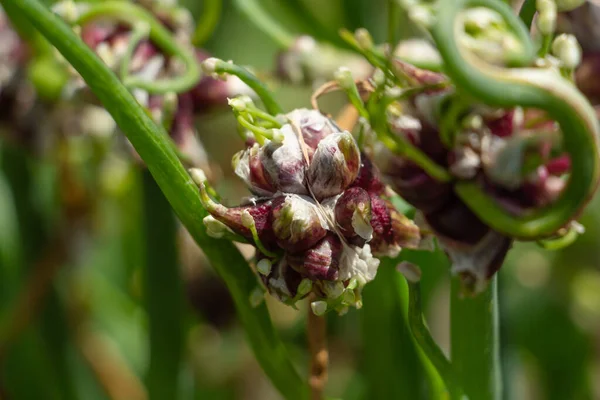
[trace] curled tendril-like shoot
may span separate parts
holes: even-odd
[[[573,220],[568,227],[561,228],[554,237],[537,241],[537,244],[544,249],[553,251],[560,250],[569,246],[576,241],[579,236],[584,233],[585,230],[582,225]]]
[[[169,55],[179,57],[185,65],[185,74],[176,77],[151,81],[131,76],[124,78],[124,85],[130,88],[139,88],[155,94],[162,94],[170,92],[180,93],[191,89],[197,84],[201,77],[200,67],[191,49],[185,49],[180,46],[169,31],[149,12],[140,6],[131,3],[119,1],[105,1],[98,3],[91,4],[74,20],[73,25],[82,25],[95,19],[108,17],[130,25],[134,27],[144,24],[149,38],[160,48]]]
[[[138,46],[142,40],[148,38],[150,31],[150,26],[145,22],[139,22],[134,25],[129,38],[129,42],[126,50],[121,61],[120,71],[120,78],[125,82],[128,78],[131,61],[133,57],[135,51]]]
[[[519,106],[544,110],[558,122],[563,133],[563,144],[572,161],[570,176],[564,190],[554,203],[541,209],[531,211],[517,217],[506,210],[473,181],[456,182],[455,189],[457,194],[481,220],[497,231],[516,238],[532,240],[550,236],[566,225],[578,215],[595,190],[598,182],[598,135],[600,131],[594,109],[572,84],[549,69],[527,68],[535,56],[535,49],[526,28],[514,14],[510,6],[498,0],[440,0],[437,14],[442,16],[432,29],[433,37],[444,61],[445,71],[453,80],[459,88],[475,98],[491,106],[507,108]],[[485,7],[498,12],[521,43],[521,51],[513,56],[512,63],[522,68],[504,68],[488,64],[465,51],[459,44],[460,15],[463,10],[470,7]]]

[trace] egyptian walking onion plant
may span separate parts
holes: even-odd
[[[397,47],[375,45],[367,31],[341,32],[341,37],[362,59],[347,51],[337,58],[339,69],[318,68],[327,51],[311,37],[285,37],[254,0],[236,2],[248,13],[258,15],[268,31],[277,33],[283,49],[277,71],[290,80],[328,81],[313,96],[314,109],[282,110],[267,87],[247,70],[230,62],[208,58],[180,40],[177,15],[154,13],[127,2],[76,3],[57,8],[63,20],[35,0],[1,0],[13,17],[29,21],[71,64],[126,135],[178,215],[230,289],[253,351],[265,372],[286,399],[321,398],[327,361],[324,351],[324,313],[345,313],[349,307],[363,307],[362,288],[375,278],[382,257],[394,262],[403,248],[424,249],[434,238],[452,261],[453,280],[451,306],[452,361],[448,360],[432,339],[422,318],[418,266],[400,263],[410,287],[408,322],[415,340],[431,368],[432,381],[443,382],[437,394],[444,398],[499,399],[501,395],[499,369],[496,285],[494,277],[514,240],[536,241],[550,250],[570,244],[583,229],[575,220],[595,190],[598,180],[598,121],[594,110],[572,82],[573,72],[582,55],[574,37],[554,34],[557,12],[577,6],[576,2],[542,0],[525,2],[519,19],[510,6],[499,0],[444,0],[404,4],[412,21],[424,29],[432,40]],[[201,169],[183,169],[177,110],[207,95],[210,88],[198,84],[202,70],[208,78],[235,79],[244,83],[246,94],[228,99],[246,147],[233,158],[233,168],[252,195],[236,208],[222,205]],[[305,298],[310,300],[309,332],[313,353],[311,377],[306,384],[296,372],[274,330],[262,299],[266,292],[292,307]],[[352,112],[338,123],[318,110],[317,98],[333,89],[346,92]],[[249,243],[257,250],[250,267],[229,241]],[[96,19],[113,20],[124,26],[107,31]],[[402,214],[392,204],[399,196],[411,205]],[[388,13],[394,17],[398,4],[390,0]],[[154,54],[165,54],[162,65],[153,59]],[[529,28],[537,11],[536,26]]]

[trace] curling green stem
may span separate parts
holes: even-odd
[[[162,125],[166,132],[170,131],[174,121],[178,106],[179,101],[177,96],[168,94],[164,96],[161,115],[162,119]]]
[[[82,25],[97,18],[109,17],[124,23],[134,26],[138,23],[146,23],[149,28],[149,37],[155,44],[169,55],[178,57],[184,62],[186,70],[182,76],[154,81],[146,80],[131,76],[124,80],[125,87],[143,89],[151,93],[162,94],[169,92],[181,93],[191,89],[197,84],[201,76],[199,65],[192,51],[181,47],[172,36],[170,32],[150,13],[143,8],[131,3],[120,1],[105,1],[100,3],[94,3],[75,21],[75,25]]]
[[[149,32],[149,26],[145,23],[139,23],[134,25],[131,34],[129,38],[129,42],[126,50],[121,61],[120,70],[120,78],[124,81],[126,81],[128,77],[130,69],[130,65],[135,51],[138,46],[142,40],[148,36]]]
[[[14,6],[15,10],[25,17],[53,44],[81,75],[126,135],[148,167],[152,175],[181,221],[204,251],[211,264],[225,282],[232,297],[249,342],[259,363],[274,385],[286,399],[303,400],[308,396],[308,387],[300,377],[289,359],[284,346],[272,324],[265,304],[253,308],[249,300],[256,287],[256,279],[243,257],[232,243],[210,238],[201,220],[208,215],[201,202],[199,194],[191,178],[178,159],[164,131],[155,124],[150,117],[118,79],[81,39],[62,21],[37,0],[1,0]]]
[[[499,331],[497,289],[497,277],[492,278],[486,291],[474,297],[464,297],[461,293],[461,283],[459,277],[453,277],[451,285],[451,355],[452,365],[464,392],[469,400],[500,400],[502,396],[502,386],[499,347]]]
[[[289,32],[280,24],[271,17],[263,8],[259,0],[233,0],[236,6],[249,20],[253,22],[255,26],[267,35],[283,49],[288,49],[294,44],[294,36]]]
[[[279,104],[276,101],[272,92],[268,89],[266,85],[260,81],[257,77],[245,68],[232,63],[217,59],[214,68],[214,72],[218,74],[228,74],[236,76],[249,86],[260,98],[268,112],[272,115],[282,114],[283,110]]]
[[[463,396],[462,390],[457,380],[456,374],[451,364],[430,334],[429,330],[425,324],[422,311],[423,310],[421,295],[420,284],[407,281],[409,289],[409,299],[408,320],[411,331],[418,344],[435,368],[442,379],[446,388],[448,397],[453,400],[460,400]]]
[[[563,143],[572,163],[570,177],[566,187],[557,200],[547,207],[518,216],[511,214],[486,193],[477,183],[468,181],[458,182],[455,186],[456,193],[480,219],[495,230],[512,237],[529,240],[551,235],[574,218],[588,201],[596,188],[599,174],[598,149],[598,137],[600,130],[594,110],[582,94],[568,81],[549,69],[521,68],[506,69],[487,64],[467,52],[459,46],[457,21],[460,12],[467,7],[488,7],[498,12],[521,42],[522,50],[517,59],[520,65],[530,65],[535,55],[534,47],[526,28],[514,14],[509,6],[497,0],[440,0],[438,8],[439,15],[443,15],[432,30],[432,34],[444,61],[446,73],[451,77],[458,87],[489,106],[508,108],[519,106],[544,110],[558,122],[563,133]]]
[[[260,252],[261,252],[267,256],[273,258],[279,258],[278,254],[268,250],[263,244],[259,236],[257,231],[255,222],[252,216],[248,214],[250,221],[244,224],[246,228],[250,230],[254,243]]]
[[[562,234],[557,237],[553,238],[545,239],[537,241],[538,245],[547,250],[554,251],[560,250],[565,248],[571,245],[579,237],[579,233],[576,228],[571,226],[572,227],[564,228],[567,232],[561,232]]]
[[[223,4],[223,0],[204,0],[202,3],[202,13],[199,20],[197,23],[195,31],[193,35],[192,42],[196,47],[202,46],[211,36],[214,32],[219,22],[221,16]]]

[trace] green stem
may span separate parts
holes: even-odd
[[[357,40],[354,33],[351,32],[346,29],[341,29],[339,33],[340,37],[355,51],[367,59],[367,61],[375,67],[381,69],[389,79],[398,83],[402,83],[389,68],[389,61],[382,52],[374,48],[364,49]]]
[[[236,113],[236,118],[239,124],[244,128],[251,132],[254,136],[258,144],[262,146],[266,140],[273,140],[273,130],[260,127],[260,126],[255,125],[251,122],[243,115]]]
[[[538,57],[542,58],[546,56],[550,51],[554,35],[550,34],[551,35],[542,35],[542,42],[540,48],[537,53]]]
[[[136,49],[142,40],[148,36],[149,32],[149,27],[144,23],[138,23],[132,28],[131,34],[129,38],[129,42],[126,50],[121,61],[120,70],[120,78],[124,81],[126,81],[128,77],[130,68],[130,64]]]
[[[270,128],[278,129],[282,127],[282,123],[279,119],[255,106],[248,106],[246,111],[254,118],[261,119],[267,123]]]
[[[519,17],[527,28],[530,29],[535,15],[537,11],[536,4],[536,0],[525,0],[521,8],[519,13]]]
[[[148,171],[144,171],[142,177],[143,195],[145,246],[146,254],[144,284],[144,297],[149,326],[150,356],[146,382],[150,399],[176,399],[183,347],[184,333],[183,311],[184,297],[176,244],[177,222],[167,200]]]
[[[575,242],[580,235],[578,229],[572,226],[572,227],[565,228],[566,232],[560,232],[560,234],[556,237],[538,241],[537,244],[546,250],[554,251],[561,250],[569,246]]]
[[[200,69],[195,56],[191,50],[182,48],[176,41],[168,30],[150,13],[143,8],[134,4],[121,1],[107,1],[100,3],[95,3],[75,21],[75,25],[82,25],[97,18],[110,17],[121,22],[134,26],[138,23],[146,23],[149,28],[149,37],[155,44],[169,55],[179,57],[184,62],[186,69],[184,75],[168,79],[150,81],[131,76],[124,80],[124,84],[129,88],[138,88],[143,89],[151,93],[162,94],[169,92],[181,93],[190,90],[199,82],[201,75]]]
[[[452,364],[466,394],[470,400],[500,400],[502,396],[502,386],[499,347],[499,329],[497,291],[497,278],[495,277],[490,281],[488,289],[476,297],[462,298],[461,293],[461,283],[459,277],[453,277],[451,287],[451,354]]]
[[[366,379],[368,398],[377,399],[416,399],[423,398],[422,390],[424,377],[424,372],[418,357],[417,349],[412,340],[408,326],[403,311],[407,303],[406,286],[401,275],[395,270],[395,260],[384,259],[379,267],[375,280],[366,285],[363,292],[364,305],[361,311],[363,348],[363,358],[361,362]]]
[[[523,51],[513,60],[520,65],[530,65],[535,55],[535,50],[526,28],[514,14],[509,6],[496,0],[441,0],[437,9],[444,18],[439,18],[432,32],[435,41],[444,61],[446,72],[460,89],[490,106],[505,108],[519,106],[544,110],[558,122],[563,133],[563,143],[572,163],[570,176],[565,189],[554,203],[546,207],[518,216],[510,213],[491,197],[474,181],[459,181],[455,186],[456,193],[480,219],[495,230],[512,237],[529,240],[551,235],[578,215],[595,191],[599,175],[598,139],[600,128],[594,110],[582,94],[568,81],[549,69],[533,68],[502,68],[490,65],[468,53],[458,45],[457,23],[459,14],[465,7],[488,7],[501,14],[510,28],[520,40]]]
[[[124,132],[138,153],[148,166],[149,170],[179,218],[204,251],[212,265],[226,283],[236,306],[240,320],[245,329],[250,344],[261,366],[276,387],[286,399],[305,399],[308,393],[307,386],[297,373],[289,359],[285,349],[271,322],[266,306],[251,307],[249,299],[256,286],[256,278],[235,246],[229,242],[213,239],[208,236],[202,220],[207,214],[202,205],[198,191],[190,177],[178,159],[164,131],[157,126],[118,79],[107,67],[60,18],[54,15],[37,0],[2,0],[2,2],[12,4],[53,44],[81,75]]]
[[[425,323],[422,310],[423,310],[421,295],[420,282],[413,283],[407,280],[409,289],[409,297],[408,320],[411,331],[416,341],[443,381],[447,391],[446,395],[451,399],[461,400],[463,396],[462,390],[457,380],[456,374],[451,364],[432,337]]]
[[[263,8],[259,0],[234,0],[235,5],[249,20],[253,22],[255,26],[277,43],[282,49],[288,49],[294,44],[294,36],[289,32],[278,22],[271,17]]]
[[[245,68],[232,63],[221,60],[215,60],[214,72],[218,74],[228,74],[237,76],[239,78],[251,88],[260,98],[268,112],[272,115],[282,114],[283,110],[279,104],[276,101],[273,94],[264,83],[263,83],[253,74]]]
[[[193,45],[200,48],[211,36],[214,32],[217,26],[221,16],[223,3],[223,0],[204,0],[202,3],[202,13],[195,30],[192,40]]]

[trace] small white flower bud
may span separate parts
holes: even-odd
[[[327,309],[327,303],[324,301],[315,301],[311,303],[311,308],[314,314],[318,316],[322,316],[326,313]]]
[[[277,129],[273,129],[272,132],[272,141],[276,143],[283,143],[284,139],[285,139],[285,135],[281,130]]]
[[[312,289],[312,282],[309,278],[304,278],[299,285],[297,291],[298,296],[303,296],[309,293]]]
[[[236,97],[231,99],[228,99],[228,104],[234,111],[239,112],[243,112],[247,110],[248,105],[244,98],[243,99],[241,95],[240,97]]]
[[[552,45],[552,52],[562,63],[565,68],[574,69],[580,64],[582,55],[582,50],[577,40],[573,35],[567,34],[562,34],[557,36]]]
[[[371,35],[367,30],[363,28],[360,28],[355,31],[355,38],[362,49],[371,49],[374,45],[373,39]]]
[[[233,231],[223,223],[211,216],[208,216],[203,219],[203,222],[206,228],[208,236],[213,237],[211,238],[219,239],[223,238],[227,234],[233,234]]]
[[[270,274],[272,266],[272,262],[268,259],[264,258],[257,263],[257,271],[261,274],[266,276]]]
[[[580,235],[584,234],[586,229],[585,228],[582,224],[577,221],[571,221],[571,222],[569,225],[570,228],[573,229],[576,233]]]
[[[385,84],[386,79],[384,71],[380,69],[376,69],[373,73],[372,77],[372,81],[373,81],[375,85],[380,86]]]
[[[538,12],[543,13],[548,11],[552,11],[556,12],[556,4],[554,0],[537,0],[536,3],[536,8]]]
[[[201,64],[202,69],[205,74],[210,75],[216,78],[217,78],[219,74],[217,72],[217,65],[222,62],[224,61],[222,60],[214,57],[210,57],[203,61]]]
[[[554,33],[556,27],[557,13],[555,9],[548,9],[547,11],[539,12],[536,24],[541,34],[546,35],[550,35]]]
[[[351,70],[349,68],[342,66],[334,73],[334,78],[337,82],[341,88],[348,89],[355,85]]]
[[[256,224],[255,223],[253,216],[246,210],[244,210],[241,215],[241,221],[244,227],[245,227],[249,229]]]
[[[196,168],[192,168],[188,170],[188,171],[193,181],[199,186],[203,185],[207,182],[207,178],[205,173],[202,169]]]

